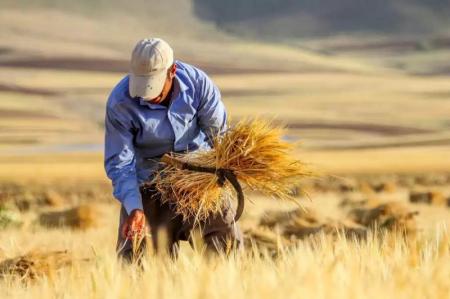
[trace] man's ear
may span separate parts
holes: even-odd
[[[176,69],[177,69],[176,64],[173,64],[170,70],[170,74],[169,72],[171,78],[173,79],[175,77]]]

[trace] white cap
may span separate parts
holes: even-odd
[[[129,82],[129,92],[131,97],[155,98],[161,93],[167,77],[167,71],[173,63],[174,60],[172,48],[163,40],[158,38],[153,38],[149,39],[144,39],[138,42],[135,47],[132,54],[131,60]]]

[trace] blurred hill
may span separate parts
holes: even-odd
[[[278,119],[289,127],[289,138],[302,141],[303,148],[339,151],[361,151],[363,157],[368,149],[424,147],[446,147],[450,144],[449,115],[450,33],[446,32],[448,5],[441,1],[430,1],[422,4],[414,0],[358,2],[347,0],[336,2],[321,0],[311,1],[263,0],[231,1],[173,0],[77,0],[0,0],[0,153],[7,153],[101,151],[104,131],[103,126],[105,102],[112,88],[128,71],[130,52],[136,41],[144,37],[156,36],[163,37],[174,47],[176,58],[198,66],[210,74],[219,87],[228,110],[234,119],[258,115]],[[430,166],[441,165],[433,161]],[[428,157],[440,157],[434,153]]]
[[[220,27],[237,34],[261,38],[282,40],[288,38],[298,38],[324,36],[346,33],[357,33],[418,35],[425,34],[444,34],[449,33],[450,17],[450,2],[446,0],[432,0],[428,1],[414,0],[379,0],[375,1],[353,0],[304,0],[300,1],[292,0],[231,0],[227,1],[215,0],[194,0],[195,11],[201,18],[215,22]]]
[[[169,0],[165,1],[87,0],[72,1],[64,0],[0,0],[0,63],[8,61],[7,65],[16,66],[58,66],[62,68],[93,69],[122,72],[127,70],[130,49],[135,42],[145,36],[162,36],[176,49],[177,58],[196,64],[213,73],[284,71],[371,71],[375,66],[395,69],[417,74],[446,74],[450,72],[448,61],[450,50],[450,2],[443,0],[421,1],[417,0],[379,1],[346,0],[338,1],[328,0],[304,1],[282,0]],[[358,56],[363,53],[364,59],[353,59]],[[41,58],[51,58],[49,63]]]
[[[361,58],[365,61],[417,75],[450,75],[450,65],[448,61],[450,54],[450,2],[446,0],[432,0],[428,1],[414,0],[379,0],[375,1],[351,0],[233,0],[226,1],[211,0],[193,0],[196,15],[201,19],[210,21],[223,31],[233,35],[251,39],[282,43],[297,48],[327,55],[352,57],[357,59]]]
[[[215,36],[218,41],[222,38],[215,28],[209,27],[192,15],[190,1],[177,0],[163,1],[165,2],[136,0],[131,6],[129,1],[119,0],[104,1],[100,0],[81,0],[77,1],[59,0],[1,0],[0,5],[0,32],[2,36],[4,47],[16,48],[16,50],[31,50],[35,53],[58,55],[92,56],[99,55],[110,58],[128,57],[131,46],[139,39],[146,36],[163,36],[172,43],[179,45],[187,44],[182,51],[189,52],[193,41],[198,41],[206,36]]]
[[[177,58],[196,64],[211,73],[258,72],[285,72],[333,70],[338,71],[369,71],[374,67],[355,61],[343,59],[329,58],[317,52],[273,43],[245,39],[228,33],[215,26],[214,22],[201,19],[195,14],[196,9],[192,0],[169,0],[165,1],[145,0],[128,1],[124,0],[82,0],[78,1],[58,0],[36,0],[32,2],[25,0],[0,0],[0,65],[16,67],[30,67],[86,70],[91,69],[103,71],[126,72],[128,68],[128,61],[132,46],[142,37],[157,36],[163,37],[173,46]]]

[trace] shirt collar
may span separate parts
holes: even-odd
[[[189,89],[189,87],[181,80],[177,77],[176,77],[179,87],[179,92],[182,93]]]

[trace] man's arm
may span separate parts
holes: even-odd
[[[129,215],[136,209],[143,209],[141,196],[139,189],[136,173],[136,162],[133,141],[134,137],[129,123],[120,115],[120,111],[115,111],[121,107],[116,105],[115,108],[107,107],[105,121],[105,149],[104,164],[107,175],[112,180],[114,191],[114,195],[122,204]]]
[[[199,86],[199,91],[198,95],[200,99],[200,104],[198,110],[198,122],[201,129],[208,137],[210,145],[212,145],[212,141],[217,135],[225,132],[227,125],[227,115],[225,107],[221,99],[220,91],[210,78],[203,72],[199,70],[199,76],[198,80]]]

